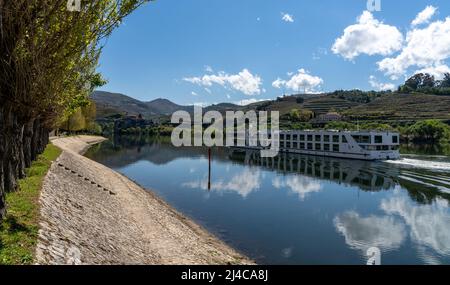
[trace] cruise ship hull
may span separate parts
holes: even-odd
[[[355,153],[333,152],[321,151],[305,150],[289,149],[284,148],[280,149],[280,153],[291,153],[298,154],[319,156],[326,157],[330,157],[350,159],[354,159],[371,161],[382,160],[392,160],[399,159],[400,155],[398,151],[376,151],[364,153]],[[260,150],[264,148],[259,147],[241,146],[243,147],[234,147],[237,148]]]

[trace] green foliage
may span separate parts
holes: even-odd
[[[61,116],[63,121],[75,111],[88,104],[87,99],[95,88],[104,84],[105,80],[96,71],[98,60],[105,37],[108,37],[127,15],[148,0],[109,0],[81,1],[81,11],[67,11],[67,1],[29,0],[4,1],[0,10],[0,19],[2,19],[2,30],[0,44],[0,50],[9,52],[0,52],[0,61],[2,65],[0,69],[0,91],[9,90],[0,94],[2,102],[14,102],[14,106],[26,120],[40,116],[46,123],[48,128],[52,128]]]
[[[95,123],[96,113],[96,106],[94,101],[88,101],[88,104],[73,111],[67,118],[64,122],[60,123],[60,128],[72,132],[87,131],[93,133],[98,133],[99,127],[101,133],[101,129],[99,125]]]
[[[5,196],[8,207],[8,211],[6,217],[0,224],[0,264],[33,264],[33,260],[37,241],[39,225],[39,210],[38,203],[40,191],[44,178],[50,167],[52,162],[60,155],[61,149],[49,144],[43,154],[39,156],[29,169],[26,170],[27,177],[19,181],[20,191],[9,193]]]
[[[360,129],[365,130],[369,130],[386,131],[397,131],[397,129],[388,124],[383,123],[369,122],[365,122],[359,125]]]
[[[450,88],[450,73],[446,73],[444,76],[444,78],[440,83],[440,88]]]
[[[354,90],[337,90],[329,94],[331,95],[331,96],[353,102],[362,103],[368,103],[383,95],[391,93],[391,91],[363,91],[356,89]]]
[[[354,124],[348,122],[340,121],[334,121],[327,124],[326,123],[325,129],[342,130],[356,130],[357,128],[358,127]]]
[[[290,129],[295,130],[308,130],[313,129],[312,125],[309,123],[303,122],[301,123],[293,123],[290,125]]]
[[[309,121],[312,117],[314,112],[307,110],[292,109],[289,114],[289,119],[295,122],[296,121],[304,122]]]
[[[120,134],[127,135],[153,135],[170,136],[173,130],[173,127],[168,125],[161,125],[152,127],[149,126],[144,128],[138,127],[132,127],[120,130]]]
[[[400,86],[398,91],[402,93],[407,93],[418,92],[426,94],[445,95],[450,95],[450,73],[446,73],[443,80],[435,80],[435,76],[425,73],[418,73],[406,80],[404,85]]]
[[[415,141],[438,142],[444,144],[450,144],[450,127],[446,124],[438,120],[423,120],[425,121],[420,121],[411,126],[407,128],[405,134],[410,138]]]

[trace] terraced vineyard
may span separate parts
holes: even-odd
[[[324,114],[329,112],[333,110],[339,112],[341,112],[360,105],[357,103],[342,99],[336,98],[329,96],[324,96],[322,97],[306,100],[303,105],[303,108],[308,109],[315,112],[316,115],[320,114]]]
[[[394,94],[385,95],[367,104],[360,105],[352,108],[344,112],[344,115],[351,117],[349,118],[356,117],[363,120],[409,120],[438,119],[450,119],[450,96],[445,96],[418,94]]]

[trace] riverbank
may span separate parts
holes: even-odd
[[[33,264],[33,259],[38,236],[39,224],[39,197],[44,179],[52,164],[60,155],[61,150],[50,143],[31,165],[30,167],[25,170],[26,176],[18,181],[18,190],[6,194],[7,210],[6,216],[0,223],[0,265],[24,265]]]
[[[37,264],[247,264],[253,262],[228,246],[191,220],[176,211],[150,191],[144,189],[124,176],[81,155],[85,151],[93,144],[101,142],[104,138],[89,136],[76,136],[78,137],[56,138],[52,140],[53,144],[62,149],[62,154],[52,166],[43,184],[40,200],[41,210],[41,218],[36,257]]]

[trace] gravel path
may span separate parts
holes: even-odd
[[[44,181],[40,199],[41,222],[35,260],[39,264],[251,264],[251,261],[231,248],[189,219],[180,214],[150,191],[145,190],[122,175],[81,155],[90,145],[101,142],[104,138],[89,136],[79,136],[53,139],[52,143],[63,150],[62,154],[52,166]]]

